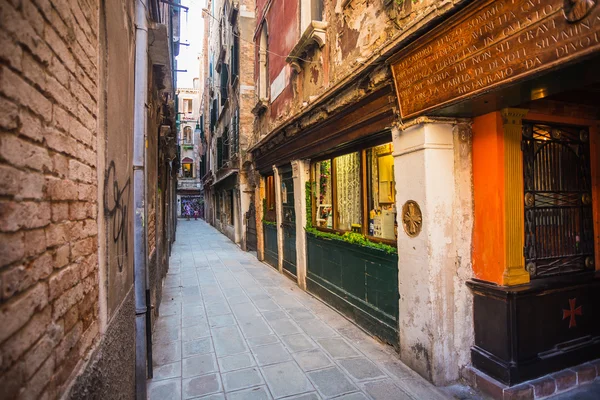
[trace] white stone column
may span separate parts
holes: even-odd
[[[278,269],[280,273],[283,273],[283,228],[282,224],[283,220],[282,199],[281,186],[281,178],[277,167],[273,165],[274,177],[275,194],[276,210],[276,224],[277,236],[278,258]]]
[[[464,363],[464,353],[468,353],[470,344],[468,332],[472,332],[472,323],[469,319],[470,313],[465,310],[465,303],[471,300],[464,288],[464,277],[458,278],[462,263],[470,264],[470,253],[464,261],[457,254],[464,256],[465,251],[457,250],[456,239],[470,241],[469,221],[456,217],[462,214],[472,215],[471,191],[469,186],[464,205],[456,196],[457,186],[464,177],[462,172],[456,174],[453,131],[457,129],[453,122],[428,122],[416,124],[403,131],[394,128],[394,166],[396,183],[398,219],[399,293],[399,331],[400,357],[404,363],[435,384],[444,384],[458,378],[460,363]],[[420,208],[422,216],[421,232],[415,237],[408,236],[403,227],[403,205],[410,200],[415,201]],[[463,343],[454,342],[455,331]],[[457,163],[456,168],[464,168],[463,163]],[[455,223],[455,219],[464,223]],[[461,190],[465,190],[461,183]]]
[[[310,181],[310,160],[294,160],[291,162],[293,174],[295,219],[296,225],[296,256],[297,282],[300,288],[306,290],[307,257],[306,252],[306,236],[305,232],[307,212],[306,203],[306,182]]]

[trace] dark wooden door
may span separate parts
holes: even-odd
[[[254,202],[251,202],[248,212],[246,214],[246,251],[256,251],[257,247],[257,241],[256,218],[256,214],[255,209]]]
[[[282,203],[283,219],[282,223],[283,237],[283,270],[295,277],[297,273],[296,264],[296,227],[294,203],[294,196],[292,170],[291,167],[281,168],[281,181]]]

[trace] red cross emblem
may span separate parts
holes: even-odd
[[[569,324],[569,328],[576,327],[576,315],[582,316],[580,315],[584,314],[582,312],[582,306],[575,308],[576,302],[576,298],[572,299],[569,299],[569,305],[570,309],[568,310],[564,310],[563,308],[563,320],[567,318],[570,318]]]

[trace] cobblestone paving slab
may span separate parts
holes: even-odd
[[[180,220],[164,288],[163,297],[153,334],[153,352],[154,378],[148,381],[148,399],[265,400],[316,400],[332,398],[343,400],[382,399],[433,400],[450,398],[402,364],[392,348],[381,344],[335,311],[299,288],[290,280],[256,259],[254,255],[242,251],[226,237],[204,222]]]

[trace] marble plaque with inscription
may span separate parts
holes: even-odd
[[[478,1],[421,37],[392,58],[391,64],[402,118],[411,118],[432,110],[490,90],[505,83],[513,83],[575,59],[600,50],[600,7],[595,0],[488,0]]]

